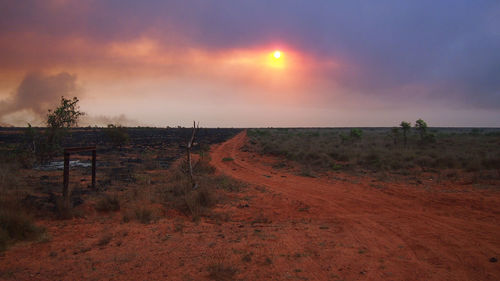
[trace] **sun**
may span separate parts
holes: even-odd
[[[281,52],[278,50],[276,50],[273,55],[275,59],[279,59],[281,56]]]

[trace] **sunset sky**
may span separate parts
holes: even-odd
[[[88,114],[80,125],[118,123],[125,125],[188,126],[195,119],[204,127],[330,126],[395,126],[402,120],[414,121],[422,117],[431,126],[500,126],[500,4],[499,0],[395,1],[304,1],[286,0],[218,1],[44,0],[0,0],[0,125],[26,126],[27,122],[41,126],[47,109],[55,106],[62,95],[80,97],[82,110]]]

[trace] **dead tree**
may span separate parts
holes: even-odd
[[[199,121],[197,127],[195,121],[193,121],[193,129],[191,137],[187,144],[187,161],[189,173],[190,180],[192,185],[192,189],[197,189],[198,185],[195,180],[193,175],[193,171],[191,157],[191,150],[194,144],[195,136],[196,136],[196,132],[199,128]]]

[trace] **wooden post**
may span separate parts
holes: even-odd
[[[197,126],[195,121],[193,121],[193,129],[191,137],[187,144],[187,159],[190,178],[192,185],[192,189],[196,189],[198,188],[198,184],[195,181],[193,176],[193,172],[191,158],[191,149],[193,145],[196,133]],[[199,128],[199,124],[198,122],[198,126]]]
[[[69,189],[69,182],[70,160],[70,154],[73,153],[87,151],[92,151],[92,187],[95,188],[96,178],[96,146],[92,146],[88,147],[80,147],[64,148],[64,159],[63,182],[63,197],[64,203],[66,208],[70,208],[70,196],[71,192]]]
[[[66,152],[64,154],[64,160],[63,179],[63,198],[65,206],[65,207],[69,207],[70,200],[69,187],[69,180],[70,158],[70,154]]]
[[[92,150],[92,188],[95,189],[96,187],[96,149]]]

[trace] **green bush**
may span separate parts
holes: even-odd
[[[357,128],[352,128],[350,132],[350,136],[352,140],[357,140],[361,139],[362,135],[362,130]]]

